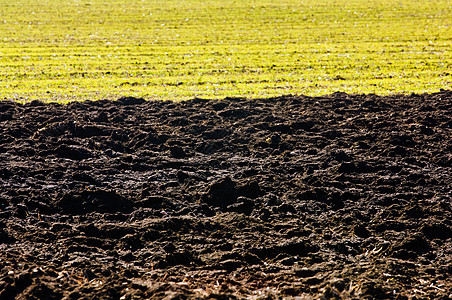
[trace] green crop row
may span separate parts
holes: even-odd
[[[229,96],[263,97],[290,94],[320,95],[335,92],[390,94],[394,93],[431,92],[452,87],[452,7],[449,0],[416,1],[320,0],[242,1],[234,0],[187,1],[107,0],[32,0],[12,1],[0,0],[0,99],[62,101],[111,98],[122,96],[137,96],[149,99],[182,100],[195,97],[218,98]]]

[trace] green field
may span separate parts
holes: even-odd
[[[433,92],[452,88],[452,5],[450,0],[415,1],[389,0],[376,1],[362,0],[253,0],[249,1],[229,0],[155,0],[111,0],[107,1],[85,0],[20,0],[16,1],[0,0],[0,98],[24,101],[37,99],[61,101],[112,98],[123,96],[137,96],[149,99],[182,100],[196,97],[219,98],[230,96],[263,97],[292,94],[321,95],[337,91],[381,94]]]

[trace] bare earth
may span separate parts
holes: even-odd
[[[146,101],[134,98],[63,105],[57,104],[0,102],[0,299],[82,299],[201,298],[222,299],[246,298],[279,299],[292,296],[311,298],[448,299],[452,293],[452,91],[443,91],[436,94],[379,96],[337,93],[322,97],[287,96],[256,100],[229,98],[222,100],[196,99],[182,103]]]

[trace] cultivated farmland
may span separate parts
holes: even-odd
[[[261,1],[0,1],[0,299],[328,299],[450,299],[452,294],[451,270],[452,260],[452,174],[451,7],[449,1]]]
[[[292,96],[264,99],[189,100],[180,103],[124,98],[117,101],[73,102],[67,105],[56,104],[0,102],[0,298],[31,297],[62,298],[161,299],[170,297],[205,298],[243,298],[303,296],[307,298],[406,299],[411,297],[445,299],[452,293],[450,276],[452,224],[451,199],[452,92],[443,91],[435,94],[378,97],[374,95],[353,96],[343,93],[320,97]]]
[[[452,10],[450,1],[399,1],[331,0],[232,1],[207,0],[181,1],[177,0],[161,1],[114,0],[108,1],[68,1],[42,0],[2,1],[0,5],[0,97],[17,100],[53,100],[58,101],[115,98],[119,95],[143,97],[147,99],[182,100],[196,97],[221,98],[228,96],[260,97],[287,94],[321,95],[339,91],[354,93],[371,93],[381,94],[434,92],[451,86],[452,36]]]

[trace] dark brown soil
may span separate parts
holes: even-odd
[[[280,298],[294,296],[309,298],[449,299],[452,293],[452,176],[452,91],[443,91],[435,94],[389,96],[334,94],[323,97],[288,96],[256,100],[229,98],[222,100],[195,99],[184,103],[152,102],[131,98],[109,101],[57,104],[0,102],[0,299],[129,299],[154,298]]]

